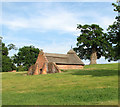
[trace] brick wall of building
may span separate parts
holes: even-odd
[[[81,65],[56,65],[60,68],[58,69],[83,69],[83,66]]]
[[[42,52],[40,52],[37,59],[36,63],[38,63],[39,69],[42,69],[44,63],[47,62],[48,62],[48,61],[44,53]]]

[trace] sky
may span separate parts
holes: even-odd
[[[44,52],[55,53],[59,53],[66,54],[71,48],[71,46],[76,48],[77,38],[78,37],[80,32],[76,29],[78,23],[83,25],[86,24],[98,24],[106,31],[107,27],[112,24],[115,20],[115,16],[118,14],[113,11],[113,9],[112,2],[3,2],[2,5],[2,20],[0,17],[0,23],[2,26],[2,35],[3,39],[2,41],[7,45],[11,43],[12,43],[17,46],[16,47],[20,48],[24,46],[28,46],[32,45],[36,47],[36,48],[43,49]],[[102,59],[97,60],[97,63],[101,64],[104,63],[108,63],[108,61],[104,59],[104,57],[100,58]],[[9,56],[11,56],[19,51],[13,51],[13,50],[9,52]],[[89,64],[89,60],[82,60],[85,64]]]

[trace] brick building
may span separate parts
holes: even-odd
[[[42,74],[52,73],[61,72],[60,69],[82,69],[84,67],[84,63],[81,60],[76,54],[75,51],[73,51],[72,49],[68,51],[67,54],[61,54],[49,53],[45,53],[42,51],[40,51],[37,59],[35,64],[30,67],[28,72],[29,76],[31,74],[35,75]]]

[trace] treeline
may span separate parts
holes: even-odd
[[[40,50],[39,49],[34,47],[35,46],[25,46],[19,49],[17,54],[13,54],[15,55],[11,57],[8,56],[10,50],[13,49],[17,50],[15,46],[16,45],[10,44],[7,46],[5,46],[5,43],[2,43],[2,72],[6,72],[14,70],[21,71],[27,71],[30,66],[35,63]]]
[[[103,30],[99,25],[93,24],[89,25],[85,24],[85,25],[78,24],[76,28],[80,30],[80,36],[78,36],[77,41],[77,45],[74,49],[78,55],[81,59],[88,59],[90,60],[90,64],[96,64],[96,60],[100,58],[103,56],[110,61],[116,61],[120,59],[120,21],[120,16],[116,16],[115,18],[115,22],[113,24],[108,26],[107,32],[103,32]],[[5,43],[2,43],[2,71],[5,72],[14,70],[21,71],[26,71],[31,65],[35,63],[40,50],[39,49],[34,47],[35,46],[25,46],[19,49],[18,52],[18,53],[11,57],[8,56],[10,50],[13,49],[17,50],[17,48],[12,44],[7,45],[9,46],[5,46]],[[118,4],[114,4],[115,3],[111,4],[115,7],[114,11],[120,13],[120,7]]]

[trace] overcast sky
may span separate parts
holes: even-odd
[[[117,14],[113,10],[112,2],[3,2],[2,5],[2,21],[0,21],[0,24],[2,24],[2,30],[3,42],[7,44],[6,45],[11,43],[15,44],[18,48],[25,46],[29,46],[32,45],[36,47],[36,48],[43,49],[44,52],[57,53],[67,53],[71,47],[75,47],[76,45],[77,40],[76,40],[79,33],[76,29],[77,24],[99,24],[105,30],[107,29],[108,25],[111,25],[114,21],[114,19]],[[99,59],[101,60],[97,60],[98,63],[109,63],[103,58]],[[17,53],[17,51],[11,51],[9,55],[12,57],[13,53]],[[88,62],[90,61],[82,61],[86,64],[90,63]]]

